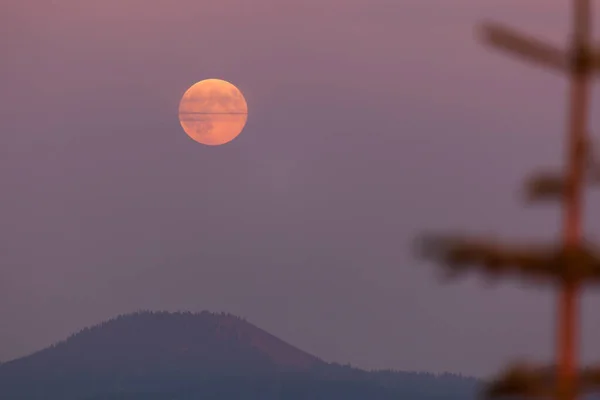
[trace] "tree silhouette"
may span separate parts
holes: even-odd
[[[479,271],[492,280],[504,277],[518,277],[535,283],[555,285],[560,293],[557,308],[557,364],[548,366],[516,364],[508,368],[495,380],[489,384],[485,392],[486,397],[556,397],[562,400],[574,400],[577,396],[600,389],[600,367],[578,370],[579,336],[579,299],[582,288],[587,284],[600,284],[600,252],[582,238],[582,203],[584,184],[600,184],[600,168],[594,157],[587,128],[591,76],[600,70],[600,53],[591,48],[591,0],[573,0],[573,30],[569,49],[564,50],[497,24],[486,23],[480,32],[487,43],[521,58],[556,71],[568,74],[570,78],[570,95],[566,147],[566,166],[564,171],[540,171],[525,182],[526,199],[531,202],[557,200],[562,204],[563,228],[561,242],[553,244],[526,243],[510,244],[493,239],[456,235],[424,235],[417,244],[421,256],[439,262],[448,276],[454,277],[470,271]]]

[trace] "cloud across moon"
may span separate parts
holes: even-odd
[[[248,110],[246,101],[240,90],[232,84],[226,81],[218,79],[207,79],[196,83],[185,92],[179,104],[179,120],[182,127],[188,136],[197,142],[207,145],[220,145],[230,142],[242,132],[247,120]]]

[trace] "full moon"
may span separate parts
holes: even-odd
[[[237,137],[242,131],[246,123],[248,111],[246,101],[240,90],[232,84],[226,81],[218,79],[206,79],[193,84],[184,94],[179,105],[179,121],[186,134],[196,142],[207,145],[220,145],[228,143]]]

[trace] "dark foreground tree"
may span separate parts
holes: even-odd
[[[600,284],[600,252],[582,239],[582,204],[583,190],[586,183],[597,184],[600,180],[600,171],[594,159],[587,128],[591,78],[600,68],[600,53],[591,48],[591,19],[590,0],[573,0],[573,31],[569,47],[567,51],[495,24],[486,24],[481,32],[486,42],[524,59],[570,76],[570,98],[568,114],[565,172],[540,172],[526,182],[526,196],[529,201],[560,200],[563,212],[563,229],[561,241],[555,244],[522,243],[514,245],[491,239],[456,235],[425,235],[418,243],[420,255],[438,262],[443,266],[443,271],[452,277],[473,270],[480,271],[492,280],[504,277],[523,278],[535,283],[547,283],[556,286],[560,293],[557,308],[557,366],[536,366],[517,364],[509,368],[490,384],[485,393],[489,397],[515,396],[520,397],[553,397],[563,400],[573,400],[578,396],[600,388],[600,368],[589,368],[578,371],[579,335],[579,297],[584,284]]]

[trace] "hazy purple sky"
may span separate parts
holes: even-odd
[[[477,22],[492,18],[563,43],[567,30],[567,0],[101,0],[3,0],[0,6],[0,319],[0,360],[20,356],[46,346],[87,325],[138,309],[230,311],[322,358],[365,367],[460,372],[484,376],[510,360],[526,355],[546,361],[552,354],[553,296],[542,290],[525,291],[515,283],[488,290],[477,278],[453,286],[441,286],[434,268],[413,260],[409,241],[422,230],[454,228],[512,236],[552,237],[558,230],[557,207],[525,208],[517,192],[524,174],[541,165],[561,165],[565,80],[485,49],[472,36]],[[249,119],[244,133],[223,147],[205,147],[190,140],[178,125],[177,109],[180,96],[192,83],[205,78],[225,78],[241,88],[249,104]],[[585,298],[585,360],[600,361],[600,297]],[[598,234],[599,208],[589,214],[588,232]]]

